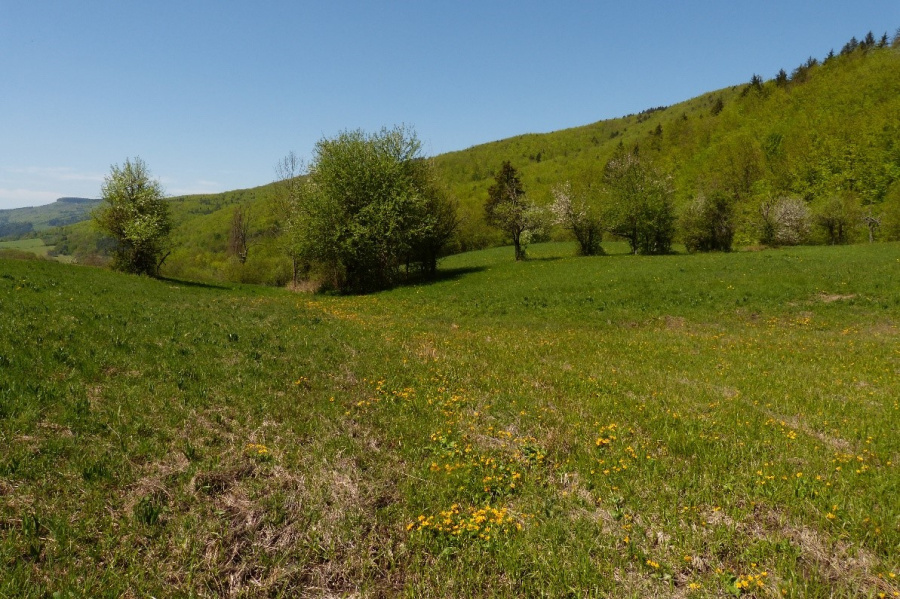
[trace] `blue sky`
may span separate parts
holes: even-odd
[[[252,187],[272,181],[275,163],[291,150],[307,158],[316,140],[349,129],[373,130],[402,123],[415,127],[427,154],[437,154],[528,132],[552,131],[675,103],[711,90],[748,81],[754,72],[771,79],[781,67],[789,71],[811,56],[820,57],[869,31],[892,36],[900,25],[900,3],[896,0],[744,2],[705,1],[557,2],[504,1],[408,2],[243,2],[184,0],[173,2],[0,0],[0,209],[43,204],[62,196],[98,197],[103,176],[127,157],[141,156],[171,195]]]

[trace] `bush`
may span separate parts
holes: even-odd
[[[760,241],[766,245],[781,246],[797,245],[807,241],[810,230],[810,212],[806,204],[802,199],[785,197],[772,202],[763,203],[760,208]]]
[[[359,130],[343,132],[333,139],[322,139],[316,144],[313,160],[305,180],[290,179],[285,181],[291,192],[286,202],[285,244],[296,264],[301,263],[306,271],[312,268],[323,273],[325,282],[341,292],[364,292],[391,287],[413,272],[434,272],[438,258],[457,227],[455,204],[438,184],[431,163],[421,156],[419,141],[413,132],[400,127],[369,135]]]
[[[723,192],[715,192],[708,196],[700,195],[690,204],[682,215],[681,221],[682,235],[685,246],[689,252],[727,251],[731,250],[735,232],[734,203],[733,199]]]

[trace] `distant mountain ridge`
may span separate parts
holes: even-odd
[[[34,232],[41,232],[51,228],[69,225],[89,219],[92,209],[100,203],[99,199],[76,197],[63,197],[50,204],[39,206],[0,210],[0,239],[18,237]]]

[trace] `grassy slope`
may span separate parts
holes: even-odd
[[[747,582],[758,596],[847,597],[900,591],[900,506],[897,502],[900,416],[900,265],[897,244],[696,256],[572,258],[570,244],[534,245],[530,262],[514,263],[507,247],[448,258],[441,282],[362,297],[309,296],[262,288],[196,286],[47,263],[0,262],[0,562],[0,596],[37,596],[56,591],[92,596],[340,594],[431,596],[722,596]],[[437,530],[462,525],[460,536]]]

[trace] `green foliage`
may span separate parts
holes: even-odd
[[[293,249],[303,260],[318,265],[331,285],[342,292],[364,292],[394,286],[412,269],[434,273],[438,258],[456,226],[455,208],[432,174],[431,163],[421,157],[421,145],[414,132],[400,126],[369,135],[359,130],[343,132],[333,139],[322,139],[316,145],[308,176],[289,196],[286,235]]]
[[[607,231],[626,240],[634,254],[661,254],[670,252],[675,230],[675,217],[671,199],[672,191],[670,180],[653,166],[633,152],[622,152],[607,163],[604,173],[603,181],[607,198],[603,221]]]
[[[600,209],[596,191],[591,188],[575,192],[570,182],[566,182],[553,188],[552,193],[554,201],[550,208],[556,223],[572,233],[579,245],[579,254],[585,256],[599,255],[603,253],[601,245],[603,230],[600,218]]]
[[[476,216],[494,176],[488,166],[508,160],[517,165],[520,182],[534,200],[550,199],[552,187],[565,181],[600,181],[604,164],[613,156],[620,141],[627,150],[639,145],[641,154],[673,174],[673,202],[681,213],[700,193],[717,188],[735,195],[736,236],[743,244],[756,239],[756,221],[751,216],[762,201],[783,196],[796,196],[815,204],[836,194],[851,193],[864,205],[880,205],[894,182],[900,180],[900,133],[897,116],[900,111],[900,56],[895,49],[877,47],[865,52],[852,52],[823,63],[803,62],[804,82],[790,80],[787,68],[783,77],[761,82],[761,93],[741,94],[746,85],[722,89],[645,115],[624,117],[551,133],[523,135],[435,157],[436,166],[460,202],[461,213]],[[460,241],[465,247],[503,243],[503,238],[490,236],[479,218],[470,218],[461,226]],[[714,117],[710,115],[722,99],[722,110]],[[540,152],[542,161],[529,160]],[[661,125],[662,135],[654,134]]]
[[[825,201],[813,215],[813,223],[822,230],[825,237],[826,243],[833,245],[847,243],[850,239],[853,231],[860,223],[862,216],[859,207],[851,198],[844,196],[833,196]]]
[[[528,198],[520,180],[517,169],[508,161],[504,161],[494,178],[494,182],[488,190],[488,197],[484,205],[485,221],[490,225],[504,232],[513,244],[516,261],[525,259],[527,245],[533,233],[542,229],[543,221],[540,209]]]
[[[724,192],[716,191],[708,195],[701,195],[692,203],[688,205],[681,218],[681,233],[683,242],[689,252],[731,251],[735,230],[734,199]]]
[[[172,228],[169,206],[164,198],[164,193],[159,182],[151,179],[147,166],[139,157],[132,161],[127,159],[122,167],[113,165],[101,188],[103,204],[94,212],[94,221],[99,229],[114,239],[116,244],[113,254],[115,268],[129,273],[156,275],[162,262],[167,256],[166,247],[167,237]]]

